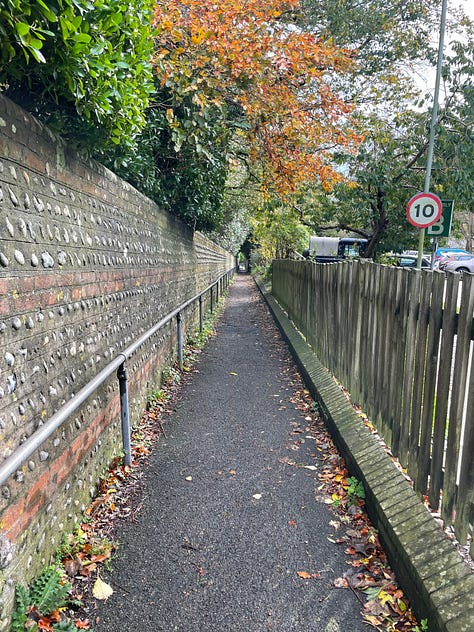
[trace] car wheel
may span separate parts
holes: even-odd
[[[468,273],[471,271],[468,268],[464,267],[458,267],[456,271],[460,273],[462,275],[467,272]]]

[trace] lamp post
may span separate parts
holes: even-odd
[[[431,119],[427,160],[424,188],[424,192],[428,193],[430,189],[430,183],[434,149],[435,131],[436,122],[438,115],[440,84],[443,60],[444,38],[446,22],[447,4],[447,0],[442,0],[442,5],[438,53],[436,75],[432,114]],[[425,229],[420,229],[418,252],[417,268],[421,269],[422,258],[424,245]]]

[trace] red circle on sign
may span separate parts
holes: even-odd
[[[441,200],[437,195],[430,193],[419,193],[411,198],[408,203],[406,209],[407,220],[414,226],[421,228],[426,228],[436,223],[442,215],[442,204]]]

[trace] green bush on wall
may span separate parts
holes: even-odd
[[[150,61],[152,48],[151,25],[152,2],[148,0],[48,0],[5,0],[0,9],[0,90],[67,138],[71,138],[86,147],[110,146],[110,143],[128,145],[145,125],[145,112],[153,86]]]

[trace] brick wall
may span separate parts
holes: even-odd
[[[193,232],[102,166],[80,158],[36,120],[0,94],[0,462],[12,454],[19,445],[117,355],[166,314],[212,282],[234,264],[231,256],[201,235]],[[0,631],[7,628],[15,581],[26,582],[49,561],[63,533],[71,530],[93,494],[99,477],[115,454],[121,451],[118,387],[115,379],[108,380],[0,489]],[[162,329],[128,361],[131,415],[136,423],[145,405],[147,394],[159,380],[160,368],[171,359],[175,347],[176,329],[171,325]],[[190,327],[196,319],[196,308],[189,308],[184,323]]]

